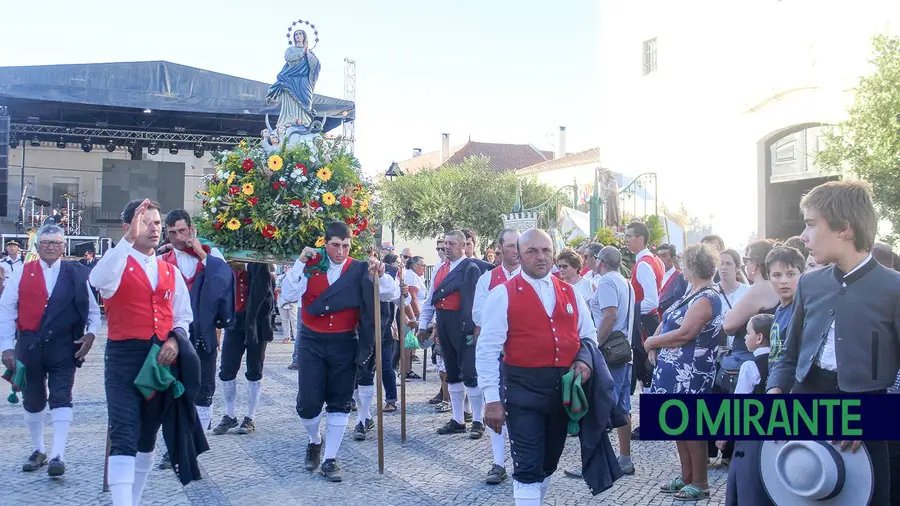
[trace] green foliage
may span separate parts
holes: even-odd
[[[604,227],[599,229],[596,236],[597,242],[605,246],[614,245],[619,245],[617,240],[615,234],[612,229]]]
[[[471,228],[483,244],[492,242],[502,229],[503,223],[501,215],[511,212],[516,202],[517,185],[521,182],[523,207],[528,208],[541,204],[555,195],[555,189],[531,179],[518,180],[513,173],[498,173],[491,169],[485,157],[470,157],[458,165],[442,167],[438,170],[428,170],[400,177],[391,182],[383,182],[380,190],[381,202],[379,211],[384,222],[394,221],[396,230],[412,239],[430,239],[450,230],[461,228]],[[554,214],[556,206],[551,206]]]
[[[579,237],[566,241],[566,246],[577,250],[579,248],[587,242],[588,238],[583,236]]]
[[[857,176],[868,181],[873,187],[876,203],[882,217],[891,221],[895,235],[900,231],[900,180],[897,169],[900,158],[900,80],[900,38],[882,35],[873,38],[874,56],[870,61],[874,68],[874,73],[861,79],[847,120],[825,130],[824,141],[825,148],[817,154],[816,162],[824,170],[839,175],[844,169],[848,169]]]
[[[659,217],[655,215],[645,217],[644,222],[647,226],[650,232],[650,236],[649,245],[654,246],[658,246],[666,235],[665,230]]]

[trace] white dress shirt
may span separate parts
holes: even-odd
[[[419,322],[419,330],[427,330],[433,319],[436,315],[435,309],[432,300],[433,295],[436,288],[436,278],[442,264],[435,269],[432,277],[430,290],[421,310]],[[463,256],[455,261],[449,262],[449,269],[447,272],[448,275],[467,257]]]
[[[5,274],[5,278],[8,279],[14,271],[22,269],[23,263],[21,253],[14,261],[9,258],[2,260],[4,270]]]
[[[509,271],[502,265],[482,274],[477,283],[475,291],[473,307],[473,321],[476,326],[480,327],[485,304],[489,291],[489,287],[494,273],[497,269],[501,269],[504,274],[507,281],[516,275],[521,271],[521,267],[517,266],[513,271]]]
[[[498,359],[507,339],[508,327],[508,312],[509,302],[507,289],[491,290],[485,303],[491,310],[483,313],[481,332],[476,345],[476,368],[479,385],[483,390],[486,402],[495,402],[500,400]],[[550,272],[542,279],[535,279],[522,272],[522,278],[534,288],[540,299],[548,316],[552,315],[556,302],[556,296]],[[579,339],[592,339],[596,344],[596,333],[588,304],[577,290],[573,290],[577,303]]]
[[[753,360],[747,360],[741,366],[735,388],[734,394],[738,395],[751,394],[761,380],[761,376],[758,368],[756,364]],[[757,348],[753,353],[754,357],[770,353],[770,346]]]
[[[835,320],[833,320],[828,332],[825,343],[819,351],[818,364],[820,368],[831,371],[837,371],[837,363],[835,345]],[[853,269],[844,275],[845,278],[855,272],[872,259],[871,252],[862,262]],[[841,286],[846,287],[846,282],[843,282]]]
[[[18,268],[9,277],[7,286],[0,298],[0,351],[14,349],[14,341],[16,337],[16,323],[18,315],[19,289],[23,268]],[[89,309],[85,334],[97,334],[101,321],[99,306],[90,288],[90,283],[85,283],[89,302]],[[56,285],[61,267],[61,261],[56,261],[52,266],[48,266],[43,260],[39,260],[41,267],[48,296],[51,296]],[[22,303],[30,303],[28,300]]]
[[[196,274],[197,268],[197,264],[201,263],[199,258],[195,256],[180,250],[174,249],[178,268],[184,276],[185,278],[190,279]],[[224,262],[225,259],[222,253],[216,248],[211,248],[211,249],[207,256],[214,256],[223,260]],[[206,267],[206,258],[201,262]]]
[[[116,246],[105,253],[90,274],[90,282],[105,300],[114,296],[119,287],[129,256],[135,259],[144,271],[150,283],[151,287],[155,290],[158,284],[158,260],[156,254],[146,255],[138,251],[127,240],[121,239]],[[193,318],[189,293],[183,277],[176,267],[175,291],[172,299],[173,321],[173,328],[181,328],[187,333]]]
[[[636,278],[638,282],[643,289],[643,299],[641,303],[641,314],[648,314],[659,307],[659,291],[653,270],[648,263],[637,263],[644,257],[650,255],[650,250],[646,248],[636,255]]]
[[[280,298],[285,302],[298,302],[306,292],[308,278],[303,274],[306,264],[298,258],[295,263],[284,278],[282,282]],[[380,298],[381,302],[399,302],[401,291],[399,283],[393,276],[384,275],[379,278]],[[328,268],[326,274],[329,286],[338,280],[342,273],[344,266],[351,259],[347,258],[343,263],[337,264],[328,259]]]

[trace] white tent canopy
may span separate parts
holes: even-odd
[[[588,214],[569,207],[562,206],[560,210],[558,221],[558,228],[564,236],[570,240],[583,237],[589,237],[590,233],[590,218]]]

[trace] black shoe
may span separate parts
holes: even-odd
[[[305,469],[308,471],[313,471],[320,467],[322,444],[317,444],[309,443],[307,447],[305,461]]]
[[[408,371],[406,375],[406,379],[409,380],[419,380],[422,378],[418,374],[412,371]]]
[[[355,401],[352,401],[350,407],[351,411],[355,411],[354,412],[358,410],[358,407]]]
[[[365,421],[366,430],[368,431],[374,429],[376,424],[375,423],[374,419],[369,419]]]
[[[632,432],[631,437],[632,440],[640,440],[640,427],[636,427]]]
[[[367,429],[363,422],[358,422],[355,427],[353,436],[355,440],[360,441],[364,441],[366,438],[368,430]]]
[[[49,461],[48,468],[48,472],[49,476],[54,477],[62,476],[65,472],[65,464],[58,455]]]
[[[473,422],[471,427],[469,431],[469,435],[470,439],[479,439],[483,437],[485,430],[485,428],[482,422]]]
[[[336,482],[342,482],[342,475],[340,467],[337,464],[335,459],[327,459],[322,465],[321,471],[329,481]]]
[[[230,429],[238,427],[238,422],[236,418],[225,415],[217,426],[213,430],[213,434],[218,435],[222,435],[228,432]]]
[[[464,414],[464,421],[467,423],[471,423],[473,419],[473,417],[472,413],[466,412]]]
[[[166,452],[163,456],[158,468],[162,470],[172,469],[172,466],[168,452]]]
[[[47,456],[43,453],[39,451],[35,450],[31,455],[26,462],[22,467],[23,472],[31,472],[35,471],[39,469],[43,466],[47,464]]]
[[[452,419],[444,425],[437,429],[437,434],[442,435],[466,433],[466,425],[459,423]]]
[[[564,470],[565,477],[566,476],[573,478],[582,478],[582,469],[583,468],[580,467],[571,469]]]
[[[494,485],[502,483],[507,477],[507,472],[505,468],[501,466],[494,464],[490,470],[486,478],[485,483]]]
[[[240,426],[237,431],[238,434],[249,434],[255,432],[255,426],[253,420],[250,418],[245,416]]]

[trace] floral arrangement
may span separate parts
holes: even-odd
[[[358,160],[341,145],[340,141],[317,136],[310,142],[268,153],[257,144],[243,141],[232,150],[215,156],[216,172],[206,176],[198,194],[203,206],[195,221],[198,234],[221,249],[226,257],[248,261],[293,261],[307,245],[318,249],[325,244],[324,231],[329,222],[340,220],[348,224],[353,234],[351,255],[357,258],[366,258],[365,243],[370,240],[371,188],[362,176]]]

